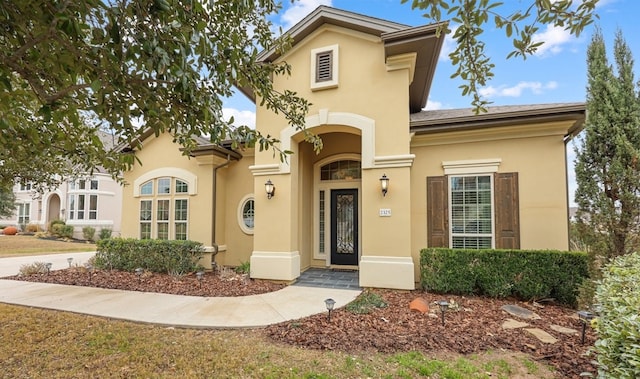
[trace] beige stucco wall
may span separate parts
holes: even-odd
[[[419,251],[427,246],[426,177],[444,175],[443,162],[449,161],[493,159],[500,159],[499,172],[518,172],[519,180],[520,243],[522,249],[551,249],[568,250],[567,187],[566,182],[565,148],[563,137],[570,123],[548,123],[516,127],[505,127],[488,130],[417,136],[413,138],[412,151],[416,156],[411,172],[411,201],[412,205],[411,224],[411,248],[418,276]]]

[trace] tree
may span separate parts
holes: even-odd
[[[170,132],[188,155],[193,145],[193,136],[208,136],[213,144],[229,138],[236,144],[257,145],[261,150],[273,148],[283,160],[287,153],[278,150],[277,139],[240,125],[222,116],[222,98],[230,96],[235,85],[253,91],[262,106],[284,115],[292,127],[302,131],[318,151],[322,141],[304,130],[304,119],[310,104],[291,91],[277,92],[272,87],[272,76],[289,74],[290,68],[285,62],[258,62],[259,49],[287,50],[291,42],[287,35],[278,37],[267,17],[280,9],[274,0],[23,0],[0,3],[0,169],[0,184],[8,185],[17,180],[51,187],[67,176],[101,167],[115,175],[135,163],[135,150],[124,155],[117,150],[106,150],[97,133],[98,129],[108,130],[120,143],[139,147],[138,135],[148,127],[157,134]],[[484,44],[479,38],[489,17],[510,36],[517,33],[515,55],[530,55],[538,45],[530,39],[540,24],[548,23],[565,27],[577,35],[589,23],[597,0],[584,1],[574,10],[570,1],[535,0],[527,10],[503,17],[494,12],[500,3],[487,0],[459,0],[453,1],[413,0],[414,8],[424,9],[437,23],[446,9],[460,25],[453,34],[459,46],[451,56],[459,71],[455,73],[470,84],[462,86],[463,94],[474,94],[473,104],[479,109],[487,103],[479,98],[477,90],[492,76],[490,60],[484,55]],[[535,20],[523,27],[518,25],[531,17]],[[443,24],[440,31],[448,32],[448,24]]]
[[[9,217],[13,215],[16,211],[15,196],[12,190],[12,187],[4,188],[6,187],[0,187],[0,217]]]
[[[579,208],[577,215],[583,234],[590,245],[596,269],[614,257],[629,253],[638,247],[638,233],[640,225],[640,99],[637,84],[634,79],[632,54],[620,30],[616,35],[614,45],[615,70],[608,62],[602,32],[598,30],[594,35],[587,51],[588,75],[587,98],[587,117],[584,134],[576,148],[576,175],[578,187],[574,196]]]
[[[490,0],[411,0],[412,8],[424,11],[424,16],[436,23],[443,21],[443,13],[451,17],[448,21],[457,24],[452,36],[456,43],[456,48],[449,54],[452,64],[457,67],[451,78],[461,77],[464,82],[460,87],[463,96],[473,96],[472,104],[477,112],[485,111],[489,102],[480,96],[479,89],[483,86],[494,76],[493,71],[494,65],[485,53],[485,43],[481,37],[487,24],[492,23],[496,27],[504,30],[507,38],[512,39],[514,49],[506,58],[521,56],[524,59],[535,52],[545,42],[533,40],[534,35],[542,25],[551,25],[564,28],[574,35],[579,36],[586,26],[593,22],[594,14],[598,0],[581,0],[575,8],[572,0],[533,0],[525,7],[507,15],[499,12],[504,3]],[[451,33],[450,24],[445,23],[440,26],[438,33]],[[410,0],[401,0],[404,4]]]
[[[157,134],[168,132],[189,151],[194,144],[192,137],[207,135],[213,143],[229,138],[235,143],[258,144],[261,150],[273,146],[277,140],[244,126],[233,126],[234,119],[225,119],[222,114],[222,98],[232,94],[234,86],[250,88],[265,107],[284,114],[293,127],[303,128],[308,103],[291,91],[277,92],[271,86],[271,76],[289,74],[290,67],[285,63],[257,63],[259,48],[284,50],[291,44],[287,37],[277,38],[267,17],[279,9],[272,0],[246,1],[106,0],[24,0],[15,2],[0,2],[0,179],[5,185],[16,180],[53,185],[69,174],[103,167],[114,175],[134,164],[134,155],[105,150],[96,131],[100,128],[110,130],[122,144],[140,144],[136,139],[144,129],[150,128]],[[309,135],[309,139],[319,147],[318,140]]]

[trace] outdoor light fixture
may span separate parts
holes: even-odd
[[[141,276],[144,270],[142,270],[144,269],[139,267],[135,269],[135,274],[137,275],[139,283],[141,282]]]
[[[49,275],[52,265],[52,264],[53,263],[49,262],[45,264],[47,271],[47,275]]]
[[[442,300],[437,302],[438,306],[440,307],[442,324],[444,327],[445,321],[445,313],[449,306],[449,304],[446,300]]]
[[[89,282],[91,282],[92,278],[93,266],[91,264],[87,264],[86,267],[88,272]]]
[[[71,267],[71,266],[73,259],[74,258],[70,257],[66,259],[68,260],[67,261],[68,263],[70,269]]]
[[[325,304],[328,311],[328,321],[330,321],[331,313],[331,312],[333,309],[336,302],[331,298],[329,298],[325,300]]]
[[[582,328],[581,343],[584,344],[585,342],[586,327],[587,323],[591,321],[595,316],[594,314],[588,311],[583,310],[577,312],[578,316],[582,323]]]
[[[385,175],[387,174],[383,174],[383,175],[380,179],[381,189],[383,196],[386,196],[386,194],[388,190],[389,182],[389,178]]]
[[[275,192],[275,187],[269,178],[265,184],[265,189],[267,196],[268,199],[270,199],[274,196]]]
[[[196,271],[196,276],[198,281],[200,285],[200,287],[202,287],[202,283],[204,272],[202,271],[198,271],[197,273]]]

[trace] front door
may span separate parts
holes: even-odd
[[[335,189],[331,191],[331,264],[336,265],[358,265],[358,189]]]

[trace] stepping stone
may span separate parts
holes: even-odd
[[[535,313],[525,308],[512,304],[508,304],[501,307],[501,309],[514,316],[525,319],[534,320],[541,319],[541,317]]]
[[[524,330],[528,332],[534,336],[539,340],[544,343],[553,344],[557,342],[557,339],[545,331],[538,328],[525,328]]]
[[[564,327],[557,325],[553,325],[553,324],[549,327],[553,330],[560,333],[568,335],[577,335],[578,333],[578,331],[574,329]]]
[[[516,329],[525,327],[530,325],[527,323],[518,321],[511,319],[507,319],[503,322],[502,327],[504,329]]]

